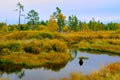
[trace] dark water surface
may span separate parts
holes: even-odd
[[[93,54],[86,52],[74,51],[71,53],[74,58],[71,62],[70,60],[67,64],[66,63],[64,67],[61,67],[61,69],[56,70],[57,67],[62,65],[63,64],[59,65],[57,65],[55,66],[54,64],[55,69],[55,71],[53,67],[53,69],[48,68],[50,69],[46,68],[42,67],[43,68],[27,69],[23,69],[17,72],[4,71],[0,70],[0,78],[7,78],[11,80],[50,80],[51,78],[55,78],[57,79],[65,77],[68,77],[71,72],[82,72],[83,74],[87,74],[93,71],[98,70],[103,67],[111,63],[117,62],[119,61],[120,63],[120,56],[116,56],[104,54]],[[89,58],[87,59],[83,59],[80,63],[79,57],[82,56]],[[84,64],[79,64],[82,62]]]

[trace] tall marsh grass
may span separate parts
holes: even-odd
[[[115,64],[110,64],[104,68],[99,71],[95,71],[87,75],[83,75],[82,73],[78,72],[74,72],[69,75],[69,77],[65,77],[58,80],[119,80],[120,76],[120,63],[113,63]],[[54,80],[56,80],[55,78]]]
[[[0,59],[0,63],[5,64],[7,64],[8,62],[8,64],[21,65],[25,67],[32,67],[43,66],[49,63],[56,64],[60,64],[66,62],[67,62],[72,59],[71,55],[68,53],[58,53],[60,52],[56,53],[54,53],[50,52],[52,53],[47,54],[49,53],[35,54],[28,54],[24,53],[18,54],[11,54],[4,56],[5,55],[0,55],[1,61]]]
[[[11,59],[12,60],[12,58],[10,58],[7,55],[21,55],[25,53],[26,54],[32,55],[36,55],[36,56],[40,54],[47,53],[50,55],[49,53],[60,53],[65,56],[67,55],[61,53],[68,53],[67,52],[70,47],[71,48],[75,48],[90,51],[90,50],[97,51],[115,53],[120,54],[120,33],[117,31],[83,31],[79,32],[61,33],[56,32],[42,31],[37,31],[33,30],[35,31],[17,31],[2,33],[0,33],[0,59],[4,58],[2,57],[1,56],[7,56],[5,59],[7,60],[7,58]],[[17,61],[20,63],[22,61],[21,59]],[[28,61],[26,60],[30,58],[25,58],[26,62]],[[25,57],[23,56],[22,56],[23,58]],[[30,62],[33,63],[35,62]],[[16,56],[14,57],[18,57]],[[36,60],[38,60],[37,58]],[[43,61],[44,63],[44,60]]]
[[[65,42],[55,39],[50,40],[52,39],[38,40],[35,39],[31,40],[20,40],[22,41],[18,40],[2,41],[0,43],[0,54],[4,54],[5,52],[5,54],[10,53],[21,52],[22,53],[23,52],[37,54],[44,52],[52,52],[50,51],[54,52],[58,52],[62,53],[67,52],[68,47],[67,46]]]
[[[2,43],[3,44],[7,42],[3,42],[5,41],[9,41],[14,42],[17,40],[20,40],[18,41],[22,42],[26,41],[25,42],[22,47],[23,47],[23,51],[30,53],[40,53],[44,51],[47,52],[51,51],[64,52],[67,47],[69,48],[73,47],[86,50],[90,50],[103,51],[115,53],[120,53],[120,34],[116,31],[117,32],[113,31],[83,31],[79,32],[63,33],[52,32],[44,31],[13,31],[15,32],[11,32],[4,34],[6,33],[1,33],[0,37],[0,41],[3,41]],[[12,46],[10,43],[11,47],[5,47],[5,49],[3,49],[3,52],[8,52],[9,54],[9,50],[15,51],[15,50],[19,51],[20,50],[15,49],[13,50]],[[16,49],[17,47],[18,46],[21,46],[16,43],[15,45]],[[36,41],[31,41],[34,40]],[[27,41],[29,42],[26,42]]]
[[[67,45],[63,42],[59,40],[55,39],[51,40],[47,39],[45,40],[33,40],[33,41],[29,43],[25,43],[23,48],[25,52],[31,53],[35,53],[48,52],[53,51],[58,52],[62,52],[60,53],[68,51],[67,50]]]

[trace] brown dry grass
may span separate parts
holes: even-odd
[[[83,75],[82,73],[78,72],[74,72],[69,75],[69,78],[65,78],[67,77],[59,79],[60,80],[120,80],[120,62],[118,63],[110,64],[104,68],[99,71],[93,72],[87,75]]]

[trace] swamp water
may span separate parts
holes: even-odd
[[[100,68],[104,67],[109,64],[112,63],[116,62],[120,62],[120,56],[117,56],[105,54],[92,54],[88,52],[84,52],[78,51],[74,50],[76,51],[71,51],[71,55],[75,58],[67,63],[65,63],[58,65],[50,65],[50,64],[48,65],[49,67],[34,68],[30,69],[21,69],[21,67],[20,66],[18,67],[12,67],[11,70],[7,70],[8,66],[5,65],[0,67],[0,78],[7,78],[11,80],[49,80],[53,78],[58,79],[65,77],[68,77],[70,73],[75,72],[82,72],[83,74],[87,74],[93,71],[100,70]],[[82,64],[79,58],[80,57],[82,56],[85,57],[89,58],[87,59],[83,59],[82,62]],[[16,71],[15,69],[19,69],[20,67],[20,70]],[[3,69],[4,66],[4,71]]]

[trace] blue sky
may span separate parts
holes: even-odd
[[[0,3],[0,22],[7,22],[9,24],[16,24],[18,21],[18,12],[14,11],[16,8],[16,6],[17,2],[21,2],[24,6],[25,10],[22,14],[26,15],[31,9],[33,9],[39,13],[40,20],[45,20],[49,19],[50,15],[57,9],[54,9],[58,6],[62,11],[63,14],[68,17],[70,15],[75,15],[77,16],[79,20],[84,21],[88,21],[92,19],[93,18],[95,18],[95,20],[99,20],[103,22],[109,22],[111,21],[116,22],[120,22],[120,0],[1,0]],[[24,19],[22,16],[21,22],[24,23]]]

